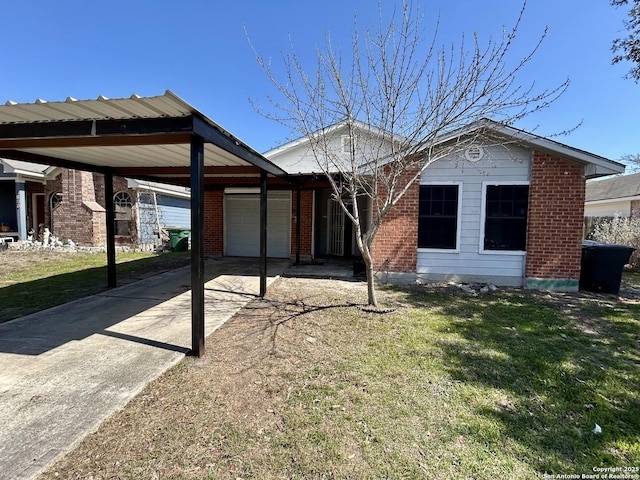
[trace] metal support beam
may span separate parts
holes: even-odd
[[[205,355],[205,325],[204,302],[204,174],[204,142],[201,137],[191,136],[191,164],[190,168],[191,188],[191,290],[192,312],[192,348],[191,355],[201,357]]]
[[[105,191],[104,189],[105,200],[106,220],[106,242],[107,264],[107,271],[108,287],[112,288],[117,286],[116,267],[115,236],[115,209],[114,202],[113,175],[110,171],[104,174]]]
[[[301,200],[301,190],[299,185],[296,190],[296,256],[295,265],[300,265],[300,248],[301,242],[300,238],[301,230],[301,204],[300,206]]]
[[[264,297],[266,293],[267,261],[267,173],[265,170],[261,170],[260,181],[260,297]]]

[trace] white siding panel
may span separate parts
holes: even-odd
[[[427,263],[418,262],[417,273],[424,274],[430,274],[432,273],[443,274],[455,273],[459,275],[463,274],[474,275],[522,276],[522,271],[524,256],[514,255],[505,256],[497,255],[482,255],[489,258],[482,258],[470,252],[463,252],[456,255],[430,255]],[[453,262],[451,256],[459,257]],[[457,269],[453,267],[457,265]]]
[[[468,162],[461,156],[436,162],[428,167],[421,176],[421,184],[440,182],[462,181],[462,212],[459,253],[448,253],[418,250],[416,270],[418,274],[456,277],[509,279],[507,283],[518,283],[524,276],[524,254],[488,254],[479,252],[479,246],[481,230],[480,219],[482,207],[482,182],[520,182],[529,180],[530,161],[531,151],[513,145],[508,150],[503,147],[490,147],[485,149],[485,157],[476,163]]]
[[[190,211],[190,199],[176,198],[163,195],[158,195],[157,198],[158,209],[160,217],[161,225],[189,227],[191,222]]]
[[[584,217],[612,217],[616,215],[626,217],[631,216],[631,201],[625,201],[623,202],[610,202],[598,204],[585,205]]]

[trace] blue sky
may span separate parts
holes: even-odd
[[[258,151],[265,151],[291,138],[287,129],[257,114],[247,99],[264,100],[272,88],[257,64],[245,36],[245,28],[259,52],[277,62],[281,52],[289,49],[289,35],[299,55],[312,60],[316,46],[322,46],[327,31],[335,44],[349,46],[355,11],[361,25],[377,18],[377,0],[308,0],[304,1],[264,0],[146,0],[92,0],[26,0],[2,3],[3,27],[0,31],[4,67],[0,77],[0,101],[32,102],[38,98],[56,102],[67,98],[126,97],[134,93],[145,96],[162,94],[168,88]],[[533,45],[548,25],[548,37],[521,81],[549,87],[570,78],[569,91],[548,110],[515,126],[548,136],[582,123],[581,127],[558,141],[616,160],[626,154],[640,153],[637,116],[640,111],[640,85],[623,78],[629,65],[611,65],[610,41],[625,33],[622,22],[627,12],[610,6],[608,0],[530,0],[513,53],[513,60]],[[482,39],[499,36],[503,26],[512,26],[522,5],[516,0],[420,0],[420,7],[426,16],[423,25],[428,31],[440,15],[440,42],[448,44],[476,31]],[[383,0],[383,12],[393,1]]]

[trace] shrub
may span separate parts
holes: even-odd
[[[636,217],[626,217],[616,216],[614,217],[604,217],[594,220],[589,233],[588,238],[595,241],[606,243],[618,244],[632,247],[636,249],[629,262],[630,266],[635,270],[640,270],[640,218]]]

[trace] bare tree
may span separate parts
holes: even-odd
[[[628,12],[628,17],[624,22],[628,34],[624,37],[615,39],[612,44],[612,52],[615,54],[611,63],[618,63],[624,61],[628,61],[632,62],[632,66],[625,78],[633,78],[637,84],[640,80],[640,0],[611,0],[611,4],[616,7],[632,4]]]
[[[627,154],[621,157],[621,161],[626,164],[627,168],[628,168],[630,173],[634,173],[640,171],[640,154]]]
[[[401,8],[395,11],[390,21],[385,22],[379,4],[379,24],[361,33],[355,19],[349,60],[343,62],[342,54],[333,47],[330,36],[326,38],[325,48],[317,50],[317,66],[308,72],[293,48],[282,56],[284,73],[279,77],[268,61],[254,50],[257,60],[276,90],[276,96],[268,98],[271,109],[257,108],[260,113],[283,124],[302,137],[306,137],[318,166],[331,184],[335,198],[353,224],[356,241],[366,267],[369,305],[377,306],[374,278],[375,273],[371,249],[383,220],[428,166],[440,158],[467,147],[469,143],[461,138],[445,149],[438,147],[438,139],[444,134],[487,116],[507,125],[548,106],[567,89],[568,80],[550,89],[535,90],[534,85],[524,86],[518,82],[519,75],[530,62],[546,35],[546,29],[526,55],[514,62],[508,57],[524,14],[524,3],[513,28],[504,29],[499,39],[482,42],[476,33],[470,42],[463,36],[459,46],[437,46],[437,24],[433,35],[426,36],[422,28],[422,13],[417,6],[403,2]],[[359,201],[363,197],[371,200],[371,216],[365,220]],[[338,129],[350,140],[337,147],[332,134]]]

